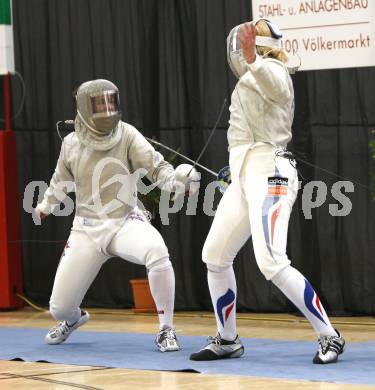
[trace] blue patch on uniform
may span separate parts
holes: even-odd
[[[309,311],[313,314],[319,319],[326,325],[327,325],[322,316],[318,311],[313,305],[314,297],[316,297],[315,300],[318,300],[318,297],[317,297],[315,292],[310,283],[305,279],[305,283],[304,298],[305,304]]]
[[[273,257],[271,246],[269,230],[268,217],[269,210],[270,210],[272,206],[278,202],[279,198],[278,196],[272,197],[268,197],[266,196],[262,206],[262,223],[264,235],[267,247],[271,256]]]
[[[234,292],[230,289],[228,289],[228,291],[222,296],[217,300],[216,309],[217,307],[217,313],[219,318],[222,325],[223,327],[224,325],[224,320],[222,311],[224,307],[228,306],[229,305],[234,302],[235,298],[235,296]]]

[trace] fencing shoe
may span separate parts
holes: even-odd
[[[228,341],[221,338],[220,333],[219,333],[214,337],[208,337],[209,344],[199,351],[190,355],[190,360],[201,361],[215,360],[219,359],[232,358],[236,358],[242,356],[244,352],[244,347],[241,342],[238,336],[232,341]]]
[[[51,345],[60,344],[66,340],[73,331],[84,324],[89,320],[90,316],[87,311],[81,311],[81,317],[77,322],[72,325],[68,325],[66,321],[61,322],[57,325],[51,329],[45,337],[46,342]]]
[[[180,349],[176,335],[175,330],[172,328],[168,328],[161,330],[157,335],[155,341],[155,343],[160,351],[162,352],[166,352],[179,351]]]
[[[341,337],[340,333],[336,330],[338,336],[321,336],[318,341],[319,343],[319,348],[313,360],[313,363],[318,364],[324,364],[333,363],[337,361],[339,355],[344,352],[345,341],[343,337]]]

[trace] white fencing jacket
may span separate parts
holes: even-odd
[[[255,149],[259,145],[270,144],[276,148],[285,148],[292,137],[292,126],[294,114],[294,93],[293,84],[286,66],[280,61],[269,58],[262,58],[257,55],[255,62],[246,65],[248,70],[238,81],[231,98],[229,128],[227,134],[230,154],[229,159],[232,180],[239,180],[247,153],[250,149]],[[268,159],[274,159],[274,153],[269,153]]]
[[[159,182],[159,186],[170,190],[173,186],[175,175],[174,169],[151,145],[136,128],[124,122],[119,122],[119,130],[122,134],[119,142],[109,150],[102,151],[93,149],[88,146],[84,146],[79,140],[75,131],[64,138],[56,168],[43,200],[38,206],[40,211],[48,215],[59,205],[68,191],[64,182],[74,182],[76,197],[76,216],[90,219],[123,218],[137,205],[137,178],[145,175],[152,183]],[[143,173],[134,174],[139,168],[144,169]]]
[[[260,142],[269,143],[277,147],[285,148],[287,144],[292,138],[291,127],[293,121],[294,111],[294,93],[292,81],[285,65],[280,61],[269,58],[264,59],[258,56],[253,64],[247,64],[248,71],[240,78],[232,94],[231,101],[228,135],[229,150],[240,145],[250,145]]]

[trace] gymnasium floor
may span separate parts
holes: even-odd
[[[37,390],[78,388],[83,389],[177,389],[249,389],[319,389],[324,390],[345,389],[375,389],[375,386],[346,384],[300,380],[279,380],[275,378],[254,377],[230,375],[206,375],[197,373],[137,370],[101,367],[12,361],[0,360],[0,390],[20,389]],[[238,332],[242,338],[249,338],[279,340],[315,340],[316,336],[305,321],[292,315],[250,314],[238,314]],[[83,327],[81,331],[143,333],[155,333],[157,321],[155,315],[135,314],[130,310],[111,311],[92,309],[90,321]],[[40,328],[47,329],[55,324],[47,312],[37,312],[32,309],[24,309],[19,311],[7,312],[0,312],[0,327],[9,328]],[[370,317],[341,318],[333,318],[333,322],[343,333],[348,343],[375,341],[375,319]],[[178,335],[205,336],[215,333],[213,314],[200,312],[188,313],[176,313],[175,323]],[[163,354],[154,353],[158,359],[163,359]],[[375,356],[368,357],[375,361]]]

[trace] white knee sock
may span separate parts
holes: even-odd
[[[230,341],[234,340],[237,336],[236,325],[236,294],[237,292],[235,275],[232,266],[227,268],[217,267],[208,264],[208,284],[215,313],[217,325],[217,329],[223,339]]]
[[[156,267],[149,270],[148,277],[151,293],[155,302],[159,318],[160,330],[162,330],[173,326],[174,299],[175,297],[175,276],[171,263],[165,267],[160,269]]]
[[[281,271],[274,277],[273,276],[272,281],[284,294],[304,315],[308,319],[315,331],[320,336],[337,336],[336,332],[332,326],[328,317],[316,293],[310,284],[299,271],[289,265]]]

